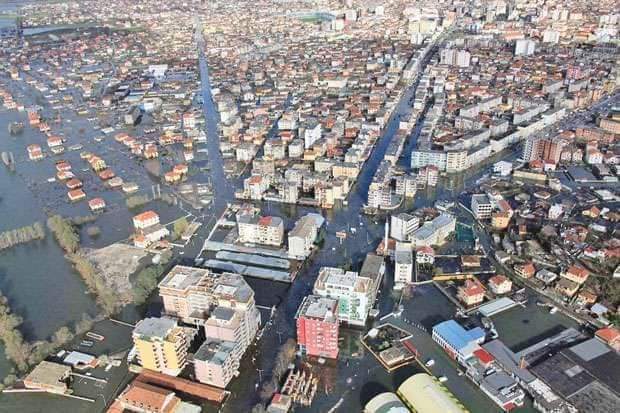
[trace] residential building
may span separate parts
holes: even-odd
[[[324,218],[318,214],[307,214],[301,218],[296,222],[294,227],[288,234],[288,253],[291,258],[302,259],[307,258],[310,254],[315,241],[318,235],[318,232],[324,222]]]
[[[413,232],[419,228],[420,222],[418,217],[416,216],[405,213],[401,213],[396,215],[392,215],[390,219],[390,236],[398,241],[405,242],[409,241]]]
[[[515,273],[519,276],[526,279],[532,278],[535,275],[536,271],[535,267],[532,262],[527,262],[529,263],[519,264],[515,265],[514,268]]]
[[[238,374],[240,360],[257,333],[260,322],[260,316],[254,300],[254,293],[241,275],[229,273],[215,274],[206,269],[176,265],[159,284],[159,293],[162,298],[165,314],[176,317],[188,323],[202,326],[209,344],[205,344],[199,357],[195,361],[195,367],[201,371],[196,375],[204,378],[205,382],[220,387],[225,387],[232,378]]]
[[[274,246],[278,246],[282,245],[284,236],[284,227],[282,219],[278,217],[268,216],[259,216],[252,213],[242,212],[237,214],[237,221],[239,237],[239,242],[244,243],[269,245]]]
[[[395,288],[401,287],[406,284],[410,284],[413,280],[413,253],[409,244],[405,244],[398,242],[396,243],[395,258],[395,271],[394,276]]]
[[[481,284],[477,281],[467,279],[464,284],[458,288],[457,297],[462,302],[467,306],[471,306],[482,303],[484,299],[484,289]]]
[[[517,39],[514,52],[515,56],[528,56],[532,55],[535,51],[536,46],[536,42],[530,39]]]
[[[449,214],[443,213],[431,221],[425,222],[422,226],[413,232],[411,239],[413,247],[430,246],[443,244],[446,239],[451,233],[455,231],[456,225],[456,221],[455,217]]]
[[[571,265],[566,271],[560,273],[560,276],[564,278],[574,282],[580,285],[584,284],[587,280],[589,276],[589,271],[584,268],[575,265]]]
[[[322,267],[314,285],[313,293],[321,296],[336,299],[338,300],[338,319],[342,322],[358,326],[364,326],[370,310],[374,304],[376,293],[375,280],[365,277],[358,276],[358,273],[349,271],[345,272],[343,269],[331,267]]]
[[[472,196],[471,205],[471,209],[476,219],[481,220],[487,219],[491,218],[491,214],[493,209],[493,205],[489,197],[485,194],[476,194]]]
[[[310,295],[305,297],[296,314],[297,336],[297,341],[301,351],[308,356],[323,357],[325,358],[336,359],[338,355],[338,337],[339,329],[338,310],[339,304],[337,299],[328,298],[315,295]]]
[[[185,328],[179,327],[176,320],[167,317],[157,318],[153,317],[144,319],[137,323],[132,335],[138,358],[142,367],[169,375],[176,376],[182,371],[187,362],[187,352],[189,348],[191,339]]]
[[[236,350],[237,344],[232,341],[222,341],[208,337],[206,341],[201,345],[194,355],[194,370],[196,378],[199,382],[214,386],[221,388],[225,388],[236,375],[238,375],[239,361],[236,356]]]
[[[489,287],[492,292],[497,295],[506,294],[510,292],[512,288],[512,282],[506,276],[500,275],[495,275],[489,279]]]

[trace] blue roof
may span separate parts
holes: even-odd
[[[471,330],[466,330],[454,320],[448,320],[438,324],[433,327],[433,330],[454,348],[458,350],[465,348],[472,342],[484,337],[485,333],[483,329],[479,327],[477,327]]]

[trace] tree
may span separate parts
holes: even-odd
[[[163,272],[164,269],[162,265],[153,265],[155,266],[150,266],[143,269],[137,274],[133,283],[132,293],[135,304],[143,304],[157,286],[159,278]]]
[[[67,343],[73,339],[74,338],[73,334],[68,327],[64,326],[62,327],[61,327],[53,334],[52,338],[52,342],[55,346],[59,347]]]
[[[173,239],[179,239],[182,235],[187,229],[189,225],[188,221],[187,221],[186,217],[182,217],[174,222],[173,229]]]
[[[75,253],[79,248],[79,236],[70,222],[59,215],[54,215],[48,218],[47,225],[54,235],[55,238],[62,249],[69,253]]]

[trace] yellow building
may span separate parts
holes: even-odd
[[[434,378],[425,373],[420,373],[412,376],[403,382],[401,386],[398,388],[397,393],[403,401],[413,412],[422,413],[463,413],[467,412],[459,400]]]
[[[187,353],[191,339],[187,333],[187,329],[178,326],[176,320],[169,318],[147,318],[140,321],[136,326],[133,332],[133,339],[139,360],[142,367],[169,375],[176,376],[180,373],[187,363]]]

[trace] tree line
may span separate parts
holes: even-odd
[[[0,233],[0,250],[12,247],[16,245],[29,242],[33,240],[45,239],[45,230],[43,226],[40,222],[35,222],[34,224],[11,230]]]
[[[25,340],[18,327],[23,323],[23,319],[11,311],[8,300],[0,290],[0,340],[4,345],[4,350],[6,358],[12,362],[19,373],[23,373],[39,363],[59,348],[71,341],[75,335],[81,335],[92,328],[93,321],[88,315],[84,314],[73,330],[66,326],[61,327],[53,334],[49,340],[40,340],[31,343]],[[11,374],[4,380],[4,385],[11,385],[16,379],[15,374]]]
[[[48,227],[61,247],[66,253],[67,259],[73,264],[75,269],[80,275],[84,281],[89,291],[95,295],[97,302],[103,311],[104,315],[109,316],[115,313],[120,308],[120,303],[114,292],[105,282],[103,278],[88,259],[80,253],[80,239],[73,222],[58,215],[52,215],[47,222]]]

